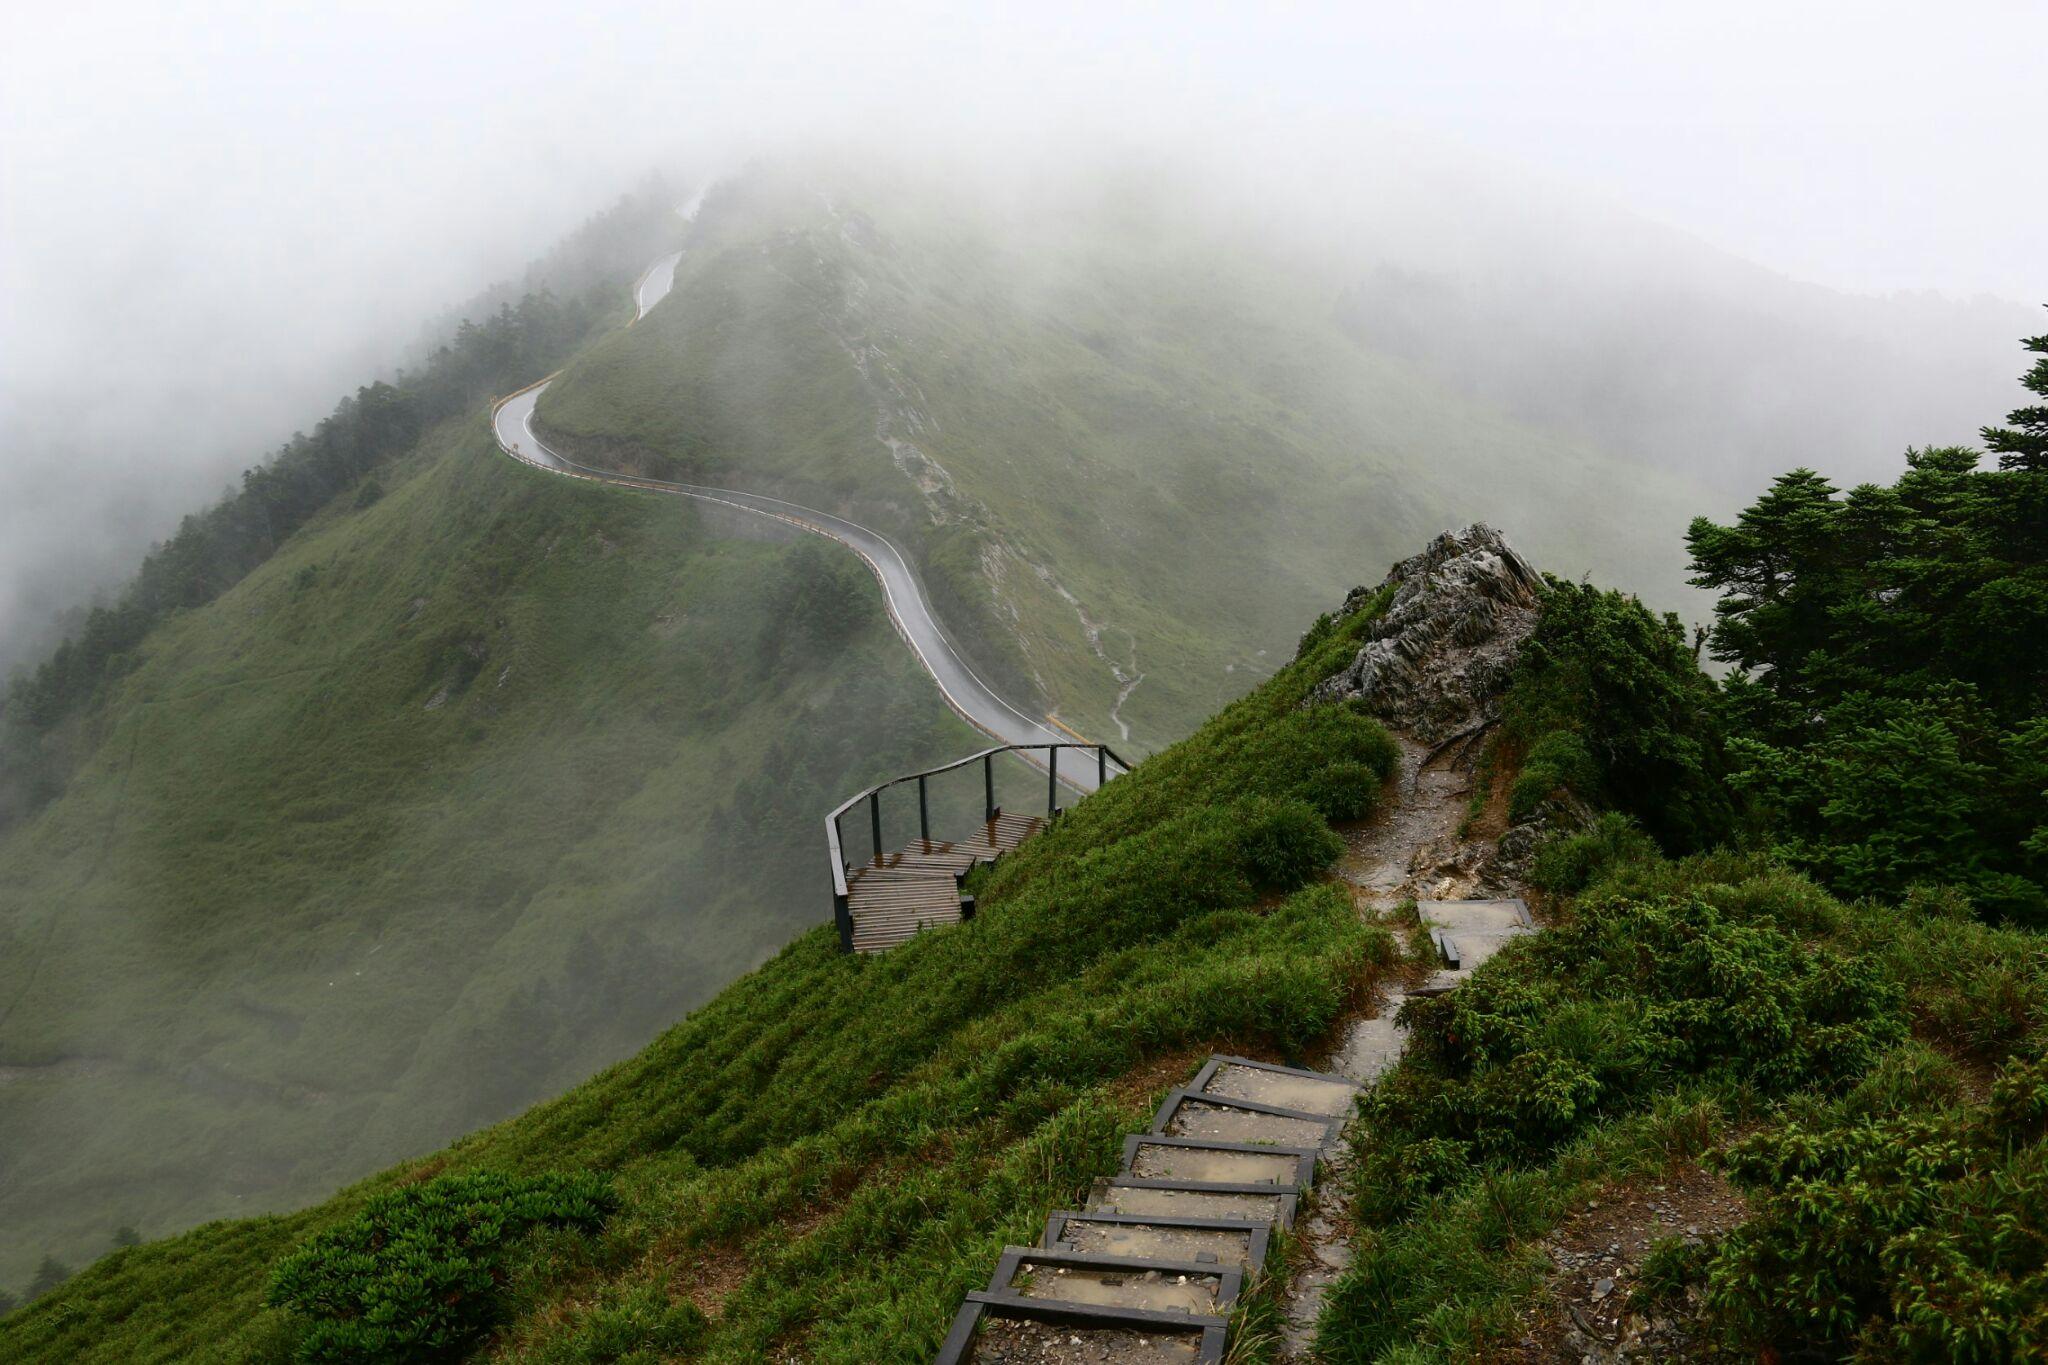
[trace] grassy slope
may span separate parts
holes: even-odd
[[[825,1361],[927,1360],[961,1292],[979,1283],[1001,1244],[1030,1239],[1044,1214],[1113,1169],[1122,1133],[1141,1126],[1153,1099],[1213,1046],[1298,1057],[1322,1039],[1394,953],[1386,931],[1363,923],[1342,891],[1318,884],[1286,897],[1254,886],[1267,862],[1244,833],[1273,818],[1244,798],[1296,797],[1355,814],[1393,758],[1379,729],[1343,708],[1298,709],[1305,688],[1353,648],[1363,614],[1318,652],[1103,792],[995,871],[976,920],[871,960],[839,956],[826,929],[814,930],[623,1064],[538,1109],[290,1217],[220,1224],[113,1256],[0,1326],[0,1357],[127,1361],[181,1358],[280,1359],[293,1341],[293,1323],[259,1306],[268,1265],[300,1235],[344,1216],[368,1191],[430,1171],[488,1166],[526,1172],[586,1164],[615,1171],[627,1205],[600,1239],[539,1238],[507,1288],[512,1319],[490,1349],[497,1358],[544,1361],[608,1360],[658,1340],[696,1337],[709,1359],[755,1361],[781,1345]],[[1326,832],[1292,844],[1327,859]],[[693,1300],[716,1311],[709,1326],[696,1322]]]
[[[1462,1001],[1425,1028],[1485,1040],[1493,1059],[1475,1069],[1417,1050],[1367,1104],[1385,1103],[1359,1138],[1357,1256],[1326,1310],[1320,1343],[1333,1363],[1457,1361],[1513,1350],[1556,1272],[1543,1243],[1579,1210],[1645,1200],[1645,1191],[1718,1159],[1743,1138],[1916,1119],[1964,1130],[1985,1125],[1988,1077],[2010,1058],[2038,1058],[2048,1009],[2048,952],[2036,932],[1991,927],[1945,913],[1938,899],[1902,907],[1837,901],[1806,880],[1757,858],[1719,852],[1669,863],[1652,856],[1611,866],[1559,916],[1554,942],[1489,962]],[[1704,1312],[1700,1339],[1727,1338],[1733,1360],[1815,1346],[1811,1359],[1850,1358],[1850,1339],[1893,1290],[1936,1279],[1924,1259],[1881,1277],[1877,1251],[1900,1228],[1866,1217],[1863,1247],[1843,1231],[1852,1205],[1816,1184],[1750,1190],[1752,1215],[1789,1205],[1834,1232],[1820,1237],[1778,1208],[1733,1238],[1708,1237],[1701,1263],[1755,1235],[1803,1243],[1808,1261],[1764,1270],[1758,1285],[1812,1322],[1809,1341],[1744,1320],[1742,1289]],[[1991,1194],[1990,1212],[2013,1220],[2002,1251],[1982,1256],[1983,1282],[1935,1308],[1927,1338],[1982,1329],[1982,1342],[2011,1342],[2010,1323],[2040,1311],[2039,1252],[2009,1250],[2039,1244],[2039,1201],[2006,1189]],[[1853,964],[1881,1006],[1857,1039],[1840,1019],[1798,1018],[1801,982],[1776,961],[1743,959],[1761,943],[1816,976]],[[1420,1144],[1516,1126],[1526,1146],[1464,1168]],[[1861,1193],[1904,1227],[1945,1222],[1944,1212],[1875,1187]],[[1648,1042],[1676,996],[1696,1012],[1685,1049],[1659,1051]],[[1869,1359],[2008,1359],[1995,1344],[1964,1352],[1951,1337],[1943,1345]],[[1556,1068],[1598,1079],[1572,1103],[1539,1092]],[[1436,1118],[1413,1125],[1413,1095],[1441,1085]],[[1644,1310],[1702,1317],[1677,1291]],[[2038,1132],[2007,1154],[2038,1169],[2043,1148]],[[1869,1341],[1883,1343],[1890,1314],[1869,1318]],[[1793,1060],[1825,1032],[1818,1066]],[[1866,1290],[1842,1306],[1830,1297],[1841,1282]],[[1730,1261],[1731,1288],[1743,1286],[1751,1267]]]
[[[1403,1007],[1410,1038],[1403,1061],[1368,1093],[1355,1134],[1356,1257],[1328,1300],[1319,1345],[1332,1365],[1542,1357],[1566,1328],[1566,1303],[1609,1275],[1635,1311],[1687,1323],[1694,1357],[1725,1344],[1728,1359],[2010,1360],[2039,1354],[2048,1153],[2048,945],[2037,932],[1978,923],[1960,892],[1916,886],[1894,903],[1845,902],[1763,856],[1723,848],[1672,861],[1618,811],[1545,846],[1532,864],[1545,932],[1510,945],[1455,994]],[[1524,653],[1487,769],[1518,807],[1567,791],[1586,804],[1620,804],[1667,840],[1709,845],[1727,816],[1712,693],[1686,648],[1621,597],[1555,584],[1541,625]],[[1698,1214],[1652,1216],[1651,1203],[1705,1167],[1731,1172],[1747,1199],[1747,1221],[1733,1228],[1702,1217],[1701,1247],[1636,1276],[1629,1266],[1560,1270],[1545,1244],[1573,1227],[1687,1227]],[[1760,1179],[1741,1152],[1757,1146],[1784,1159]],[[1828,1151],[1866,1141],[1863,1159],[1836,1163]],[[1547,1317],[1546,1345],[1516,1345]]]
[[[381,475],[388,494],[361,511],[346,496],[219,602],[172,619],[147,640],[144,662],[106,702],[97,750],[59,802],[0,842],[0,1284],[18,1288],[46,1250],[76,1263],[100,1254],[119,1224],[159,1233],[211,1216],[298,1204],[348,1178],[553,1094],[620,1056],[828,913],[815,815],[842,791],[972,742],[894,638],[866,572],[829,547],[736,538],[681,501],[603,491],[527,471],[496,455],[479,414],[433,434],[419,453]],[[824,585],[853,609],[813,621],[802,610]]]
[[[1249,247],[1112,202],[1076,200],[1020,221],[914,179],[817,172],[805,183],[764,170],[712,197],[671,299],[644,325],[590,349],[543,398],[541,421],[582,448],[649,467],[852,505],[910,539],[940,608],[998,674],[1031,687],[1086,731],[1111,735],[1116,683],[1085,637],[1079,615],[1037,571],[1047,567],[1100,629],[1100,649],[1128,674],[1146,674],[1124,711],[1143,742],[1178,736],[1286,654],[1300,623],[1348,588],[1364,567],[1390,561],[1448,523],[1491,516],[1550,568],[1572,575],[1588,568],[1676,599],[1680,568],[1667,551],[1699,497],[1674,481],[1488,411],[1395,359],[1359,348],[1330,317],[1330,281],[1305,277]],[[911,443],[933,464],[896,468],[877,431]]]

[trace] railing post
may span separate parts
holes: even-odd
[[[869,797],[873,854],[875,864],[880,865],[882,858],[882,847],[881,816],[879,806],[879,789]]]
[[[994,821],[998,812],[995,798],[993,776],[993,753],[984,755],[985,821]]]
[[[1098,790],[1107,783],[1107,752],[1106,745],[1097,745],[1098,771]]]
[[[1055,814],[1057,810],[1058,781],[1057,776],[1057,758],[1060,747],[1056,744],[1048,748],[1049,763],[1048,768],[1049,777],[1048,794],[1048,816]]]
[[[850,914],[849,897],[834,893],[834,917],[839,936],[840,950],[845,953],[851,953],[853,949],[853,922]]]
[[[917,780],[919,809],[920,839],[927,844],[931,841],[927,795],[927,775],[920,774]]]

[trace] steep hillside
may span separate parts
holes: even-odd
[[[971,742],[894,637],[873,582],[849,556],[717,520],[686,503],[584,487],[503,460],[475,413],[431,431],[418,449],[339,498],[223,596],[158,625],[78,733],[86,759],[55,802],[0,841],[0,1286],[20,1287],[46,1252],[77,1264],[101,1253],[123,1224],[155,1235],[222,1214],[293,1206],[356,1175],[555,1093],[623,1054],[830,912],[817,816],[845,791]]]
[[[1336,849],[1323,817],[1355,818],[1371,808],[1394,755],[1380,727],[1349,707],[1299,708],[1308,686],[1357,646],[1354,625],[1177,746],[1115,781],[994,871],[975,919],[872,959],[840,955],[829,926],[811,931],[628,1061],[534,1111],[289,1217],[226,1222],[112,1256],[0,1325],[0,1358],[284,1360],[303,1325],[263,1304],[271,1264],[300,1237],[348,1218],[375,1194],[439,1176],[490,1169],[524,1175],[588,1166],[610,1173],[621,1210],[600,1239],[558,1233],[526,1245],[509,1265],[511,1324],[494,1348],[509,1360],[649,1359],[703,1351],[716,1360],[757,1360],[784,1346],[823,1360],[927,1359],[963,1290],[982,1280],[997,1248],[1030,1235],[1045,1209],[1111,1166],[1121,1139],[1194,1054],[1222,1045],[1293,1058],[1324,1039],[1398,953],[1388,929],[1362,921],[1340,889],[1305,883]]]
[[[552,1102],[289,1217],[228,1222],[115,1254],[0,1325],[0,1357],[27,1359],[423,1359],[429,1347],[494,1360],[925,1361],[1005,1243],[1025,1243],[1117,1166],[1124,1136],[1213,1049],[1376,1076],[1348,1126],[1350,1156],[1319,1189],[1235,1312],[1236,1359],[1418,1360],[1745,1357],[1791,1348],[1812,1359],[2025,1359],[2048,1299],[2041,1192],[2048,1167],[2048,956],[2035,929],[1989,923],[1968,853],[1920,884],[1844,901],[1763,848],[1731,765],[1760,760],[1754,691],[1810,687],[1885,620],[1833,612],[1817,665],[1719,683],[1702,673],[1682,623],[1623,594],[1533,573],[1484,529],[1447,537],[1315,621],[1276,677],[1079,806],[976,883],[978,916],[875,958],[844,957],[821,925],[624,1063]],[[1910,588],[2038,598],[2042,522],[2007,542],[1979,542],[1908,514],[1890,528],[1925,552],[1838,562],[1812,586],[1905,572]],[[1939,491],[1992,521],[2042,507],[2042,473],[2023,450],[1994,472],[1930,451],[1893,488],[1800,503],[1804,517]],[[1462,898],[1524,892],[1538,912],[1486,948],[1421,933]],[[2008,858],[2034,877],[2048,810],[2036,699],[2013,737],[2014,792],[2035,834]],[[1939,652],[1893,683],[1897,705],[1963,696]],[[1872,813],[1879,848],[1931,837],[1910,800]],[[1798,616],[1737,593],[1724,600],[1722,648],[1753,610],[1780,626]],[[2013,648],[1970,662],[2038,677],[2039,650]],[[1866,745],[1937,744],[1925,724],[1864,733]],[[1751,528],[1807,476],[1790,475],[1743,518]]]
[[[1283,658],[1299,622],[1350,587],[1361,566],[1391,561],[1447,520],[1485,516],[1510,522],[1546,564],[1634,581],[1667,601],[1684,594],[1672,545],[1699,497],[1674,478],[1516,421],[1349,337],[1331,303],[1334,280],[1277,256],[1269,243],[1201,222],[1163,189],[1062,182],[1051,199],[988,200],[968,181],[869,169],[758,167],[708,196],[670,298],[642,325],[590,348],[541,399],[537,419],[550,438],[594,461],[853,508],[912,548],[943,616],[991,673],[1090,732],[1156,744],[1180,734]]]

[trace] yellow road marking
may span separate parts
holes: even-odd
[[[1088,739],[1053,715],[1049,714],[1045,718],[1047,722],[1079,743],[1090,745],[1096,743]]]

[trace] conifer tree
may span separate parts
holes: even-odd
[[[2048,472],[2048,404],[2021,406],[2007,415],[2008,427],[1982,429],[1982,436],[1990,450],[1999,453],[2000,468],[2038,474]],[[2048,335],[2027,338],[2023,343],[2027,350],[2041,356],[2021,381],[2032,392],[2048,401]]]
[[[73,1272],[67,1264],[46,1253],[39,1264],[27,1287],[27,1296],[31,1301],[57,1288],[70,1278]]]

